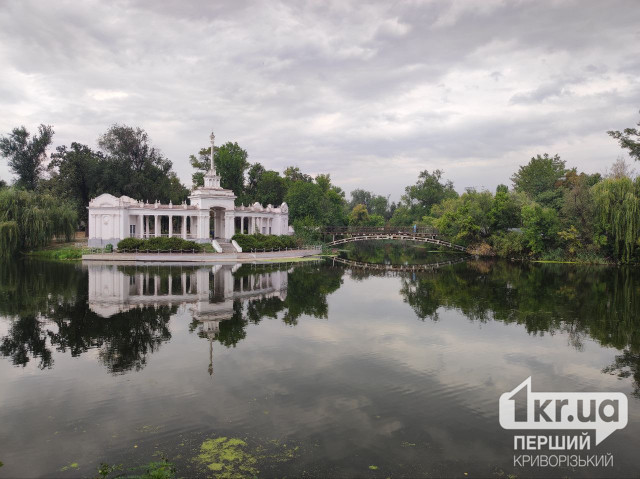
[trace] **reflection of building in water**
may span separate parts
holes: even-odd
[[[210,339],[210,355],[212,355],[212,342],[218,333],[220,322],[232,317],[234,300],[246,301],[276,297],[286,300],[288,271],[265,271],[243,276],[233,276],[240,265],[217,265],[209,267],[120,267],[113,265],[89,265],[89,306],[92,311],[101,316],[107,318],[115,314],[137,308],[182,305],[189,306],[195,319],[200,325],[200,332]],[[210,357],[210,375],[212,372],[212,363]]]

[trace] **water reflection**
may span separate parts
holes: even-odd
[[[112,373],[140,370],[146,365],[149,356],[172,338],[168,322],[181,306],[187,308],[193,318],[189,330],[208,340],[231,348],[245,338],[247,324],[257,324],[265,318],[280,318],[285,324],[296,325],[301,315],[327,319],[329,312],[327,296],[340,288],[345,270],[357,281],[372,276],[389,276],[389,271],[361,267],[363,263],[340,259],[327,262],[297,266],[289,264],[257,265],[221,265],[202,267],[185,266],[177,267],[101,265],[78,266],[39,262],[20,262],[5,264],[0,270],[0,314],[11,319],[8,328],[0,340],[0,353],[17,366],[26,366],[33,358],[40,369],[52,368],[54,361],[53,350],[77,356],[97,348],[99,361]],[[393,271],[400,279],[400,294],[419,319],[438,321],[443,309],[456,309],[472,321],[495,321],[520,324],[532,335],[566,333],[572,347],[581,351],[584,341],[591,339],[621,351],[613,363],[603,368],[603,372],[634,380],[634,394],[640,397],[640,279],[637,269],[593,266],[534,265],[479,261],[455,265],[459,260],[439,258],[438,262],[417,269],[409,262],[410,272]]]
[[[268,465],[266,476],[365,476],[376,464],[381,477],[430,475],[529,476],[530,470],[514,470],[511,455],[513,438],[498,427],[496,401],[500,394],[532,374],[542,390],[622,390],[640,396],[640,277],[637,269],[470,261],[424,271],[382,271],[328,260],[320,263],[229,266],[90,266],[26,261],[0,265],[0,355],[0,379],[6,387],[0,389],[0,442],[8,445],[1,458],[7,475],[37,477],[55,473],[74,460],[86,469],[67,473],[92,477],[100,460],[114,464],[144,462],[160,449],[167,452],[185,476],[202,476],[192,462],[204,437],[246,438],[257,447],[274,440],[291,441],[301,447],[294,457]],[[616,455],[614,476],[638,474],[634,438],[638,433],[638,400],[631,400],[629,426],[606,441]],[[575,475],[573,470],[549,473]],[[39,400],[47,395],[47,408]]]
[[[299,270],[290,264],[256,265],[219,265],[203,267],[182,266],[176,267],[102,265],[77,266],[38,262],[25,262],[0,269],[6,281],[0,292],[0,313],[11,320],[8,331],[0,341],[0,354],[9,358],[16,366],[25,366],[33,359],[37,360],[39,369],[51,368],[54,364],[52,349],[78,356],[91,349],[99,349],[98,358],[112,374],[141,369],[146,365],[148,356],[158,350],[163,343],[171,339],[169,321],[181,306],[187,308],[192,317],[190,331],[231,348],[246,337],[246,324],[258,324],[263,317],[275,318],[280,312],[285,324],[295,325],[302,314],[326,318],[328,313],[327,295],[340,287],[343,268],[333,268],[329,271],[320,265],[308,265]],[[293,297],[286,295],[291,277]]]

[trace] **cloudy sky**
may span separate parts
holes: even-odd
[[[324,2],[147,0],[143,1],[57,1],[0,0],[0,134],[20,124],[34,131],[40,122],[55,126],[55,145],[78,141],[95,147],[99,135],[115,122],[144,127],[155,145],[170,158],[183,181],[190,182],[189,154],[208,144],[208,134],[214,129],[218,142],[236,141],[249,152],[249,160],[280,171],[293,164],[310,173],[327,173],[348,192],[360,186],[396,199],[423,169],[442,169],[460,191],[469,186],[494,188],[536,153],[559,153],[568,164],[590,172],[604,171],[622,152],[605,131],[633,126],[640,120],[640,2],[636,1],[436,1]],[[9,170],[2,159],[0,178],[9,178]]]

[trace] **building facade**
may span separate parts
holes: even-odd
[[[235,233],[251,234],[256,233],[279,235],[292,234],[288,221],[288,205],[284,203],[278,207],[270,205],[264,207],[257,202],[250,206],[236,206],[233,191],[222,188],[213,160],[215,134],[211,133],[211,167],[204,177],[204,186],[195,189],[189,197],[190,204],[184,203],[179,205],[141,202],[126,196],[118,197],[108,194],[103,194],[90,201],[88,209],[89,219],[88,225],[89,233],[88,244],[92,247],[103,247],[110,243],[115,247],[120,240],[129,237],[143,238],[160,237],[178,237],[200,243],[209,242],[213,239],[229,241]]]

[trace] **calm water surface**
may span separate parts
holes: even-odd
[[[640,461],[640,276],[637,269],[559,265],[535,265],[474,261],[416,273],[382,273],[347,267],[329,260],[317,263],[229,266],[116,266],[19,261],[0,265],[0,445],[0,477],[94,477],[100,462],[134,467],[165,456],[177,466],[179,476],[211,474],[224,463],[222,473],[265,476],[358,477],[508,476],[638,476]],[[513,467],[513,435],[522,433],[502,430],[498,422],[498,397],[532,375],[534,391],[622,391],[629,397],[629,424],[591,451],[614,454],[614,468],[561,469]],[[371,251],[350,254],[371,259]],[[397,262],[397,251],[383,253]]]

